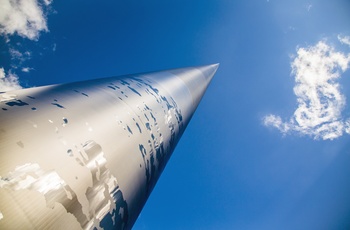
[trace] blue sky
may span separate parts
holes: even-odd
[[[76,81],[172,68],[220,63],[220,67],[208,90],[134,227],[136,229],[346,229],[350,227],[350,184],[348,179],[350,174],[350,119],[349,99],[350,95],[350,2],[346,0],[303,0],[289,1],[263,0],[233,1],[225,0],[159,1],[102,1],[0,0],[0,91]]]

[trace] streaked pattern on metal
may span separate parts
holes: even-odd
[[[149,73],[107,78],[75,83],[47,86],[0,93],[0,229],[96,229],[130,229],[140,212],[200,101],[218,66],[218,65],[185,68]]]

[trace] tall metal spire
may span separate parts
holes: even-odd
[[[179,140],[217,69],[219,64],[100,79],[82,82],[47,86],[0,93],[0,229],[31,228],[39,229],[51,227],[70,229],[84,229],[103,228],[130,229],[134,223]]]

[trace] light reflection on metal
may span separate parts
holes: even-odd
[[[0,94],[0,229],[44,229],[48,228],[67,229],[130,229],[133,225],[200,101],[219,65],[214,65],[185,68],[149,73],[107,78],[75,83],[47,86],[14,91]]]

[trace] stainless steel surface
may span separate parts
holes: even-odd
[[[0,94],[0,229],[130,229],[134,223],[174,149],[218,67],[217,65],[212,65],[100,79],[82,82],[25,89]]]

